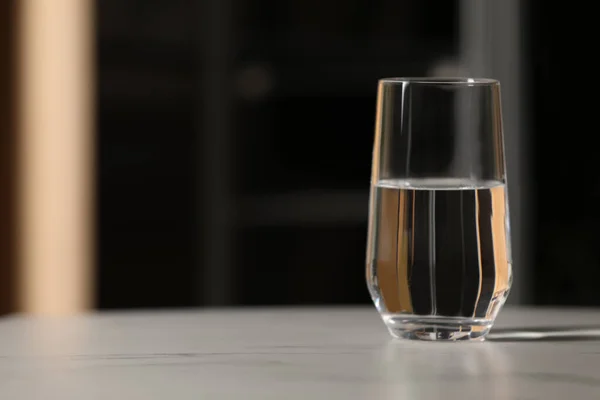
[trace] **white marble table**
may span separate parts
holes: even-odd
[[[0,319],[0,399],[6,400],[183,399],[205,400],[220,399],[252,400],[257,399],[391,399],[396,400],[473,399],[522,400],[545,399],[600,399],[600,340],[525,341],[493,341],[466,343],[410,342],[391,339],[373,308],[288,309],[277,308],[257,310],[132,312],[108,313],[64,319],[37,319],[15,316]],[[600,310],[506,309],[499,318],[497,328],[551,326],[600,325]]]

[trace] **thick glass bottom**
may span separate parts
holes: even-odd
[[[426,316],[416,315],[390,314],[383,314],[383,320],[392,336],[399,339],[403,339],[429,341],[483,341],[493,325],[493,320],[458,317]]]

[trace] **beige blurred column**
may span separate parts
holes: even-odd
[[[93,0],[20,0],[18,45],[19,77],[18,89],[19,101],[19,221],[19,305],[22,312],[46,315],[62,315],[83,312],[92,306],[93,292],[93,122],[93,42]]]

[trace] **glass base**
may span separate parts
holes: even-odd
[[[493,325],[493,320],[458,317],[416,316],[392,314],[383,315],[383,319],[391,335],[396,338],[403,339],[429,341],[483,341]]]

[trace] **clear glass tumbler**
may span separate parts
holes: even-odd
[[[367,283],[375,305],[393,337],[426,340],[484,340],[508,295],[512,281],[512,266],[499,81],[490,79],[387,78],[379,81],[371,186],[367,259]]]

